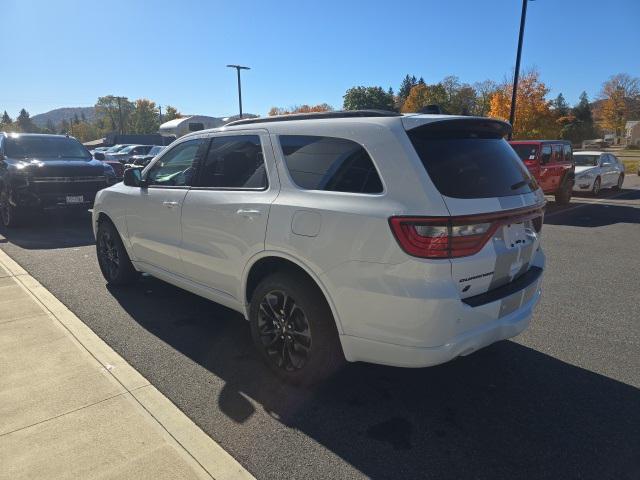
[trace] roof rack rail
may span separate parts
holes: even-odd
[[[369,109],[371,110],[330,111],[326,112],[298,113],[298,114],[281,115],[259,118],[254,118],[238,120],[226,124],[225,126],[232,126],[259,123],[264,123],[282,121],[307,120],[316,119],[350,118],[373,117],[392,117],[403,116],[399,113],[390,111]]]

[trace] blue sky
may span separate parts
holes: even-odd
[[[345,89],[355,85],[378,85],[397,89],[406,72],[424,77],[430,83],[452,74],[469,83],[490,78],[500,82],[514,67],[521,1],[511,0],[298,1],[93,0],[2,0],[0,39],[2,58],[0,108],[15,116],[22,106],[33,115],[59,107],[93,105],[98,96],[111,94],[151,100],[176,106],[181,112],[221,116],[237,113],[236,73],[224,65],[238,62],[253,68],[243,74],[243,111],[264,114],[272,107],[326,102],[339,109]],[[584,89],[593,99],[608,76],[622,71],[640,77],[640,0],[536,0],[529,3],[523,53],[523,67],[537,67],[555,97],[561,91],[572,104]]]

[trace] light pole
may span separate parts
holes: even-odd
[[[238,93],[239,99],[239,114],[240,118],[243,118],[242,105],[241,82],[240,74],[240,70],[248,70],[251,68],[249,67],[239,65],[235,65],[231,64],[233,65],[227,65],[227,67],[231,68],[235,68],[237,72]]]
[[[510,124],[513,126],[515,118],[517,91],[521,58],[521,54],[525,24],[528,0],[522,0],[522,8],[517,53],[512,94],[512,98],[510,112]],[[509,140],[512,140],[512,131],[509,134]]]

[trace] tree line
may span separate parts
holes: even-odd
[[[538,71],[534,69],[524,73],[519,82],[516,100],[517,110],[514,125],[514,138],[523,139],[532,138],[558,138],[570,140],[575,143],[600,136],[604,133],[613,133],[622,137],[626,121],[640,119],[640,80],[625,73],[614,75],[604,82],[596,102],[591,103],[586,92],[582,92],[577,103],[571,107],[561,92],[553,99],[548,98],[550,90],[540,78]],[[472,84],[462,83],[457,76],[448,76],[436,83],[427,84],[422,77],[407,74],[402,80],[396,94],[390,86],[387,90],[379,86],[354,86],[344,93],[342,109],[346,110],[367,109],[379,109],[405,113],[421,111],[431,105],[438,105],[442,112],[452,114],[486,116],[508,120],[510,111],[513,85],[508,79],[499,83],[489,79]],[[317,105],[302,105],[289,108],[272,107],[268,115],[329,111],[333,110],[332,106],[324,103]]]
[[[22,108],[14,121],[5,109],[0,121],[0,131],[15,132],[63,134],[69,134],[84,142],[103,137],[110,133],[133,134],[156,134],[161,123],[181,117],[180,113],[175,107],[167,105],[161,115],[159,106],[154,102],[144,98],[131,101],[126,97],[108,96],[99,97],[95,105],[96,117],[94,121],[88,121],[84,114],[75,114],[72,118],[64,119],[55,125],[50,119],[44,127],[38,127],[33,121],[26,109]]]

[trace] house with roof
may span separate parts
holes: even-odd
[[[631,121],[627,121],[625,127],[625,143],[628,145],[635,145],[640,146],[640,120],[635,120]]]

